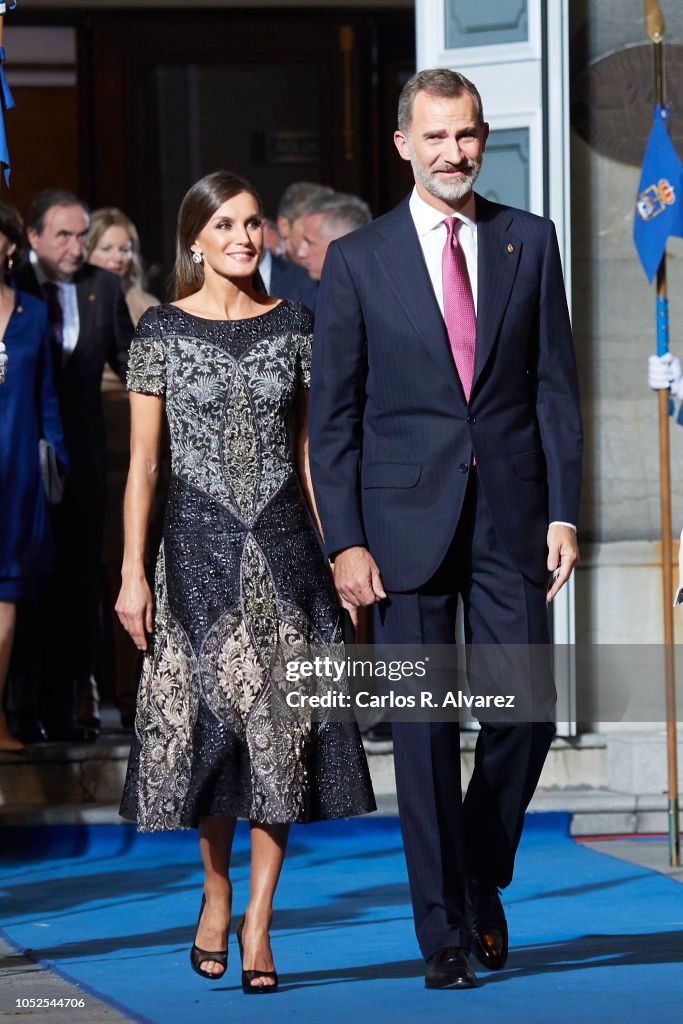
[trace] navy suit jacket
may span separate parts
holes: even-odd
[[[312,279],[304,269],[280,256],[272,255],[270,294],[276,297],[302,302],[314,313],[315,309],[318,287],[317,282]]]
[[[310,411],[310,451],[314,488],[328,556],[354,545],[366,545],[378,563],[386,589],[405,592],[423,585],[441,564],[457,527],[474,451],[479,479],[501,540],[514,565],[529,578],[540,582],[546,578],[546,537],[549,521],[578,522],[582,438],[575,359],[556,235],[551,221],[476,197],[478,244],[478,310],[474,380],[468,406],[453,362],[444,321],[431,284],[407,199],[385,216],[329,245],[317,302]]]

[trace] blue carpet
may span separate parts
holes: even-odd
[[[528,815],[513,885],[504,894],[513,945],[507,968],[495,975],[480,969],[481,989],[463,992],[429,992],[423,989],[423,969],[414,938],[399,828],[396,819],[369,819],[294,828],[278,895],[272,946],[281,977],[281,993],[248,999],[240,992],[237,947],[232,935],[226,980],[209,984],[190,972],[188,958],[201,893],[196,833],[139,836],[128,826],[5,830],[2,864],[4,938],[137,1020],[165,1024],[290,1021],[331,1024],[447,1024],[476,1015],[478,1021],[572,1024],[589,1021],[628,1022],[679,1021],[683,1015],[683,886],[658,874],[584,848],[569,839],[567,814]],[[248,832],[240,825],[233,850],[234,910],[243,909],[248,883]],[[87,1021],[87,1010],[74,1010],[74,1021]]]

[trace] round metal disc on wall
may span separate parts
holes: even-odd
[[[627,47],[596,59],[575,74],[572,83],[571,124],[581,137],[601,154],[626,163],[640,166],[651,126],[654,103],[653,43]],[[664,44],[665,101],[672,107],[671,136],[678,153],[683,152],[683,44]]]

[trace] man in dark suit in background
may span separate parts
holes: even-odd
[[[385,216],[329,245],[317,305],[310,412],[310,449],[315,496],[339,595],[350,606],[376,605],[375,639],[383,644],[453,644],[457,598],[462,596],[468,644],[503,645],[549,645],[547,604],[567,580],[578,557],[576,538],[582,441],[575,362],[557,242],[551,221],[487,201],[472,192],[489,134],[475,85],[456,72],[437,69],[416,74],[402,90],[395,143],[402,158],[411,162],[416,184],[411,196]],[[507,958],[507,927],[498,889],[510,883],[525,810],[537,783],[553,734],[554,685],[548,672],[540,680],[530,674],[518,682],[522,704],[538,710],[527,721],[481,722],[472,780],[462,801],[457,721],[394,722],[394,750],[399,805],[417,937],[426,962],[425,983],[429,988],[467,988],[477,984],[468,960],[471,948],[485,967],[499,969]]]
[[[308,273],[313,281],[319,283],[329,243],[372,221],[372,214],[367,203],[359,197],[351,194],[335,193],[331,196],[325,197],[309,204],[295,225],[300,225],[300,238],[296,254],[299,263]]]
[[[300,240],[302,226],[301,219],[314,205],[322,199],[333,195],[334,191],[331,187],[312,182],[300,181],[290,184],[281,195],[278,205],[276,223],[284,248],[283,256],[292,263],[298,263],[297,252]]]
[[[100,389],[105,362],[124,380],[133,329],[119,279],[109,272],[85,263],[89,223],[89,208],[79,198],[64,190],[48,189],[35,196],[26,224],[31,249],[30,260],[15,273],[16,286],[45,300],[48,306],[55,379],[71,468],[62,502],[52,510],[57,556],[57,569],[47,584],[44,604],[45,630],[40,640],[44,649],[44,681],[41,704],[49,739],[94,740],[99,723],[95,669],[101,641],[101,556],[105,498],[106,440]]]
[[[259,265],[259,270],[267,293],[276,297],[301,302],[314,312],[318,286],[303,268],[281,256],[264,249],[263,255]]]

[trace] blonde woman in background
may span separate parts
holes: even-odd
[[[136,227],[126,214],[116,208],[100,208],[91,214],[87,259],[90,263],[116,274],[121,279],[130,316],[135,327],[146,309],[159,305],[159,299],[144,290],[144,276],[140,253],[140,242]],[[103,555],[109,590],[112,596],[119,590],[122,543],[120,508],[122,504],[128,458],[128,397],[117,376],[106,368],[102,382],[103,398],[109,441],[107,486],[110,497],[105,524]],[[112,674],[108,686],[113,688],[124,728],[131,728],[134,716],[137,669],[137,658],[116,618],[112,613],[110,648],[102,660]],[[80,719],[92,726],[100,727],[99,693],[92,701],[84,701],[80,710]]]
[[[144,290],[144,276],[140,254],[140,244],[138,232],[134,224],[123,212],[116,208],[102,208],[93,212],[91,218],[87,258],[90,263],[114,273],[121,278],[125,290],[126,300],[132,321],[136,325],[145,311],[152,306],[159,305],[159,299]]]

